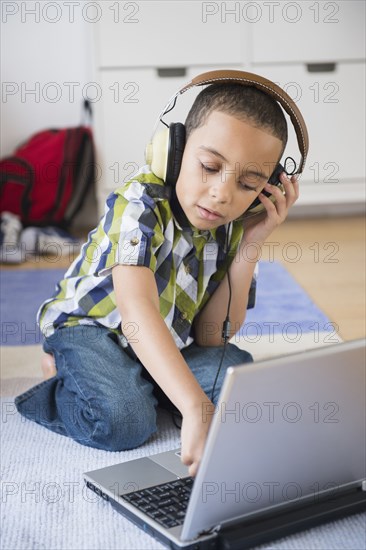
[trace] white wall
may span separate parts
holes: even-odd
[[[0,156],[9,155],[18,144],[35,132],[44,128],[74,126],[78,125],[81,119],[82,89],[86,85],[85,91],[95,94],[96,88],[87,85],[92,81],[92,38],[91,25],[83,17],[81,1],[78,8],[74,2],[74,15],[66,2],[47,2],[1,1],[1,79],[2,83],[1,104],[1,141]],[[91,8],[88,16],[94,18]],[[73,93],[72,89],[71,82],[75,83]]]
[[[321,174],[321,185],[306,186],[303,182],[301,199],[314,208],[319,205],[323,212],[334,204],[363,209],[364,185],[364,54],[364,3],[356,1],[282,2],[291,8],[286,15],[293,17],[293,4],[303,11],[304,16],[297,24],[292,24],[278,16],[274,24],[264,17],[255,25],[246,21],[241,10],[239,19],[235,14],[225,15],[222,10],[261,2],[211,2],[167,0],[163,2],[141,1],[136,2],[76,0],[12,1],[0,1],[1,11],[1,77],[2,83],[0,156],[10,154],[18,144],[35,132],[44,128],[72,126],[80,123],[82,99],[86,95],[95,100],[96,123],[94,127],[104,180],[115,173],[110,169],[117,164],[130,170],[131,160],[138,162],[158,111],[178,85],[169,94],[163,90],[162,78],[156,78],[156,67],[165,67],[176,61],[175,65],[188,67],[187,78],[205,70],[224,66],[257,72],[281,84],[293,82],[302,83],[304,94],[298,105],[305,114],[311,136],[310,156],[307,165],[309,177],[316,178],[311,167],[338,163],[337,186],[326,184],[327,171]],[[336,61],[338,66],[334,73],[307,74],[305,62]],[[337,84],[338,93],[334,104],[315,100],[312,93],[315,82],[323,94],[333,91],[326,86]],[[133,83],[139,90],[136,103],[125,101],[131,89],[122,87]],[[122,96],[116,103],[112,91],[115,83],[121,83]],[[202,14],[203,3],[215,12],[206,21]],[[103,199],[106,191],[99,180],[96,188]],[[265,5],[278,6],[279,2],[266,2]],[[137,139],[142,140],[138,147],[134,145]],[[164,83],[164,90],[172,83]],[[119,16],[115,22],[117,7]],[[179,104],[173,115],[179,112]]]
[[[93,22],[97,14],[92,6],[85,10],[85,5],[91,2],[65,2],[1,1],[1,108],[0,156],[4,157],[12,153],[17,146],[36,132],[48,128],[59,128],[77,126],[82,122],[82,105],[84,96],[98,97],[98,88],[93,83]],[[92,227],[98,219],[95,191],[93,188],[87,195],[83,208],[74,220],[73,227]]]

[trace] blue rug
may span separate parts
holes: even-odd
[[[269,337],[273,334],[289,335],[289,340],[293,341],[302,334],[326,332],[335,332],[336,326],[329,319],[316,305],[304,290],[288,272],[282,264],[275,262],[259,262],[259,272],[257,284],[257,290],[255,307],[247,311],[246,319],[238,334],[245,336],[252,340],[263,335]]]
[[[306,293],[281,264],[274,262],[260,262],[255,307],[247,312],[246,320],[238,334],[253,340],[262,336],[270,337],[274,334],[288,335],[288,339],[293,339],[306,333],[313,332],[332,332],[334,327],[326,316],[312,301]],[[36,313],[41,303],[53,294],[57,282],[63,277],[65,270],[54,269],[44,270],[1,271],[1,345],[6,346],[32,345],[42,343],[42,337],[36,322]]]
[[[36,317],[37,311],[42,302],[50,297],[54,292],[56,283],[63,277],[65,270],[55,269],[36,269],[32,270],[22,270],[16,271],[10,270],[2,271],[0,281],[1,328],[1,346],[8,346],[31,345],[42,343],[43,339],[36,321]]]

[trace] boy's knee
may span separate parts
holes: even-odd
[[[232,360],[234,365],[235,364],[247,363],[251,363],[254,361],[252,355],[247,351],[238,347],[237,345],[228,342],[227,347],[228,355],[230,355],[230,360]]]
[[[94,410],[92,425],[92,432],[86,441],[79,441],[93,447],[114,452],[119,451],[123,451],[135,448],[143,444],[152,434],[156,432],[156,409],[148,404],[138,403],[126,402],[102,407],[98,412]]]

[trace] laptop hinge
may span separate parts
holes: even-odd
[[[220,525],[213,527],[209,529],[205,530],[199,532],[198,536],[206,536],[216,534],[220,531],[222,527],[221,524]]]
[[[348,515],[362,512],[366,510],[366,495],[364,490],[359,489],[350,493],[341,495],[341,496],[290,511],[278,514],[274,514],[265,518],[260,518],[239,522],[237,526],[224,527],[218,535],[218,539],[217,550],[241,550],[253,547],[327,522],[342,518]]]

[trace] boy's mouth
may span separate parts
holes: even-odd
[[[218,212],[198,205],[197,206],[200,215],[203,219],[212,220],[216,220],[224,217]]]

